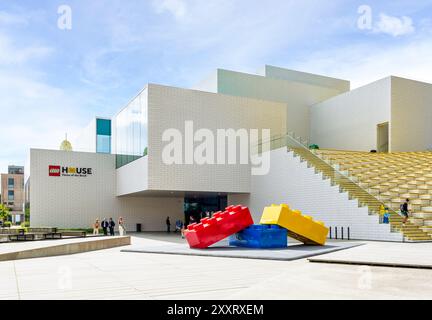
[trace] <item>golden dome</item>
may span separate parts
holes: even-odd
[[[72,148],[72,144],[67,140],[67,136],[66,134],[65,140],[63,140],[60,146],[60,150],[65,151],[71,151],[73,150]]]

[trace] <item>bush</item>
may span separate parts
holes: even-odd
[[[20,226],[23,228],[29,228],[30,226],[30,222],[22,222]]]
[[[320,149],[318,145],[314,144],[313,144],[309,146],[309,149],[314,150],[319,150]]]
[[[3,224],[4,227],[9,228],[13,225],[12,224],[10,221],[5,221]]]

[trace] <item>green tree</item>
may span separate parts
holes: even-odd
[[[10,209],[4,205],[2,204],[0,204],[0,220],[4,222],[8,221],[10,216]]]
[[[26,206],[25,211],[25,222],[30,222],[30,207],[28,206]]]

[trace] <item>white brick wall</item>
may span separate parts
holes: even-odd
[[[185,121],[194,121],[194,131],[204,128],[211,130],[216,137],[217,129],[270,129],[272,136],[286,132],[286,106],[282,103],[273,102],[177,88],[150,84],[148,88],[149,137],[148,180],[148,190],[212,192],[224,192],[245,193],[250,191],[250,165],[195,165],[165,165],[162,160],[163,147],[169,143],[162,142],[163,131],[173,128],[184,134]]]
[[[391,79],[389,77],[357,89],[348,92],[314,105],[311,107],[310,122],[310,142],[319,145],[321,148],[347,150],[369,151],[373,149],[377,149],[377,125],[391,120]]]
[[[271,152],[271,168],[268,176],[252,176],[251,195],[237,195],[229,196],[229,204],[247,204],[251,209],[255,222],[259,222],[264,207],[274,204],[287,203],[291,208],[300,210],[304,213],[324,222],[329,227],[344,227],[346,237],[346,227],[350,227],[350,233],[351,239],[394,241],[402,241],[402,235],[398,233],[390,233],[390,225],[379,224],[377,215],[368,215],[367,207],[359,208],[356,200],[348,200],[348,193],[340,193],[338,186],[331,186],[330,180],[323,180],[322,174],[316,174],[314,168],[308,168],[306,162],[300,162],[300,158],[294,157],[292,152],[288,153],[285,147]]]
[[[183,219],[183,198],[167,197],[117,197],[117,175],[115,167],[115,156],[106,154],[71,152],[32,149],[30,153],[31,187],[31,227],[52,226],[62,228],[90,228],[96,219],[109,218],[116,220],[121,216],[125,219],[127,229],[132,231],[136,230],[136,224],[141,223],[144,231],[165,231],[165,218],[170,215],[172,223],[179,218]],[[93,168],[93,174],[86,177],[48,177],[48,165],[83,167]]]

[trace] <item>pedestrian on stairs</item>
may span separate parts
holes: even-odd
[[[410,199],[406,199],[406,201],[400,206],[401,212],[404,218],[403,223],[404,227],[409,217],[409,209],[408,207]]]

